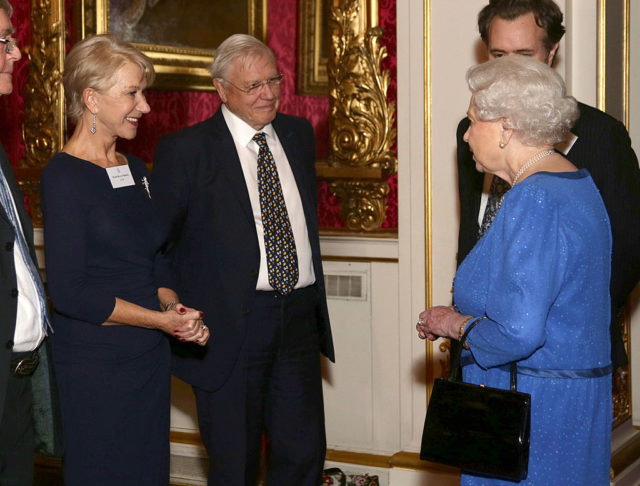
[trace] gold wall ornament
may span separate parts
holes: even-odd
[[[381,71],[381,62],[387,55],[386,49],[380,42],[383,33],[380,27],[376,26],[360,29],[361,21],[360,16],[363,6],[360,0],[347,0],[344,5],[333,8],[330,24],[335,31],[331,37],[332,55],[329,59],[330,87],[329,93],[330,101],[331,148],[330,166],[367,167],[381,168],[389,175],[397,172],[397,158],[391,149],[395,141],[396,131],[393,127],[395,112],[395,103],[388,103],[386,97],[390,79],[389,71]]]
[[[26,197],[34,226],[42,226],[42,214],[40,204],[40,173],[51,157],[60,150],[63,144],[65,127],[63,92],[61,74],[64,52],[65,30],[63,16],[63,0],[32,0],[30,18],[32,35],[31,44],[23,50],[29,60],[29,72],[25,95],[25,109],[22,127],[22,135],[25,146],[25,150],[14,171],[21,190]]]
[[[31,17],[32,32],[31,45],[24,49],[29,61],[29,72],[25,98],[25,111],[22,129],[22,134],[26,150],[18,164],[18,168],[42,168],[54,154],[59,151],[64,139],[64,107],[61,69],[64,55],[64,23],[62,13],[62,0],[32,0]]]
[[[331,181],[329,187],[331,193],[340,199],[340,213],[350,231],[378,231],[385,218],[389,191],[388,178],[397,172],[397,157],[392,149],[396,139],[396,131],[393,127],[395,116],[395,103],[387,102],[387,95],[390,79],[389,71],[381,69],[381,62],[387,55],[386,48],[381,45],[382,30],[377,24],[378,17],[377,0],[333,0],[329,25],[331,33],[328,64],[330,115],[330,160],[318,162],[317,171],[319,177]]]
[[[329,188],[332,194],[341,199],[340,215],[344,220],[348,229],[355,231],[371,231],[379,228],[383,222],[385,217],[387,206],[386,202],[389,191],[389,185],[385,182],[377,182],[346,180],[338,180],[330,183]]]
[[[40,185],[39,175],[42,170],[38,169],[36,174],[34,170],[31,174],[23,174],[24,176],[18,182],[19,188],[23,195],[27,198],[29,211],[33,225],[40,227],[43,225],[43,216],[41,208]]]

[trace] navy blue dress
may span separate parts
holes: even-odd
[[[609,473],[612,415],[610,340],[609,330],[610,304],[609,292],[611,235],[608,216],[599,193],[587,171],[583,169],[577,172],[533,174],[509,190],[493,223],[459,267],[454,284],[454,298],[459,312],[477,317],[486,316],[469,334],[468,343],[471,350],[463,352],[463,377],[466,382],[507,389],[509,385],[508,363],[516,361],[518,365],[518,389],[531,394],[531,425],[529,475],[520,485],[543,485],[560,484],[564,486],[609,485]],[[461,486],[513,485],[513,482],[462,474]]]
[[[167,485],[169,480],[170,354],[167,336],[160,331],[130,326],[102,326],[113,311],[117,297],[150,309],[158,310],[157,288],[167,284],[162,280],[164,271],[159,249],[163,241],[163,234],[145,185],[149,173],[142,161],[129,155],[128,160],[135,185],[114,189],[104,168],[65,153],[59,153],[53,157],[42,173],[41,185],[45,232],[45,251],[48,287],[55,309],[53,324],[54,360],[60,394],[63,421],[65,485],[70,486],[115,486]]]

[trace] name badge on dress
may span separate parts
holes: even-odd
[[[122,165],[120,166],[110,167],[106,168],[107,173],[109,177],[111,184],[114,189],[129,186],[135,185],[135,183],[128,165]]]

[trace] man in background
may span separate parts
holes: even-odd
[[[640,169],[627,132],[623,124],[605,113],[579,102],[580,116],[567,139],[556,147],[577,167],[588,169],[600,192],[610,218],[613,240],[610,292],[611,296],[611,355],[614,368],[626,365],[628,361],[617,320],[631,292],[640,278]],[[478,26],[481,37],[486,46],[489,59],[515,54],[531,56],[552,66],[564,31],[562,12],[552,0],[492,0],[479,13]],[[462,140],[470,121],[465,117],[457,128],[457,154],[460,206],[460,223],[457,261],[459,265],[488,227],[496,214],[500,197],[509,188],[509,184],[489,174],[485,175],[477,171],[468,144]]]
[[[34,403],[32,389],[34,385],[34,373],[39,370],[38,377],[45,371],[46,349],[42,344],[49,326],[44,289],[38,272],[33,242],[33,228],[4,148],[0,147],[0,414],[0,484],[4,486],[31,486],[34,469],[34,450],[36,446],[36,433],[33,415]],[[16,40],[13,36],[14,30],[11,20],[12,8],[7,0],[0,0],[0,95],[8,95],[13,91],[12,76],[14,65],[22,56]]]

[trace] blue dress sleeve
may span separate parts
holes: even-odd
[[[476,362],[484,369],[527,358],[545,344],[547,315],[561,287],[567,262],[566,244],[558,209],[545,190],[531,185],[527,185],[510,191],[505,198],[502,208],[491,229],[499,232],[497,238],[491,238],[491,247],[488,252],[490,263],[490,277],[486,292],[486,319],[470,332],[468,342]]]
[[[87,229],[90,224],[88,212],[91,189],[82,187],[82,182],[78,181],[74,169],[59,163],[54,159],[43,171],[41,181],[42,206],[44,219],[46,272],[49,291],[56,311],[72,318],[99,325],[111,315],[115,306],[115,296],[91,285],[87,278],[87,253],[90,249],[87,242]],[[82,197],[88,193],[88,198]]]

